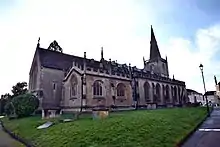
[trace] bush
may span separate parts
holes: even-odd
[[[29,93],[25,93],[27,94],[20,95],[16,97],[13,98],[12,103],[14,107],[16,115],[18,116],[16,117],[24,117],[29,116],[37,109],[39,105],[39,101],[36,96],[33,95]]]
[[[5,113],[4,108],[6,104],[7,100],[6,99],[2,99],[1,97],[0,102],[0,115],[4,115]]]
[[[7,102],[4,108],[5,110],[5,114],[8,116],[14,115],[15,110],[12,103],[11,102]]]

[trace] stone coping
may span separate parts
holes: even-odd
[[[181,147],[193,134],[194,133],[198,130],[200,126],[204,123],[209,116],[208,115],[207,113],[205,117],[199,124],[197,124],[195,128],[191,131],[184,137],[174,146],[177,147]],[[211,114],[213,110],[213,108],[209,109],[211,110],[209,114]]]
[[[0,118],[0,124],[2,127],[3,131],[10,135],[11,137],[19,142],[20,142],[26,146],[27,147],[37,147],[28,141],[20,137],[5,127],[2,120]]]

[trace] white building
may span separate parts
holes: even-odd
[[[203,95],[206,96],[207,96],[208,102],[209,103],[213,104],[215,106],[219,105],[219,98],[217,94],[219,92],[213,91],[208,91]]]
[[[203,94],[191,89],[187,89],[188,99],[189,97],[189,102],[194,103],[201,103],[201,105],[204,105],[206,102],[204,96],[203,98]]]

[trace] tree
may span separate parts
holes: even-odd
[[[11,100],[11,95],[9,93],[5,93],[7,94],[1,95],[0,104],[0,115],[3,115],[5,112],[5,107],[7,103],[7,102]]]
[[[27,91],[27,83],[25,82],[19,82],[14,86],[12,88],[12,93],[13,93],[12,97],[14,97],[27,93],[28,89]]]
[[[37,109],[39,105],[39,101],[37,97],[30,93],[27,93],[20,95],[13,98],[11,102],[12,106],[14,107],[14,111],[18,118],[19,117],[24,117],[29,116]],[[11,106],[10,107],[11,109]]]
[[[7,102],[4,108],[4,111],[7,116],[10,116],[15,115],[15,111],[14,106],[12,102]]]

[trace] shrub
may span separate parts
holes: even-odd
[[[12,103],[11,102],[7,102],[4,108],[5,110],[5,114],[8,116],[14,115],[15,110]]]
[[[14,97],[12,101],[17,117],[24,117],[29,116],[37,109],[39,105],[39,101],[36,96],[33,95],[29,93],[28,93]]]
[[[4,108],[6,104],[7,100],[6,99],[2,99],[1,97],[0,102],[0,115],[4,115],[5,113]]]

